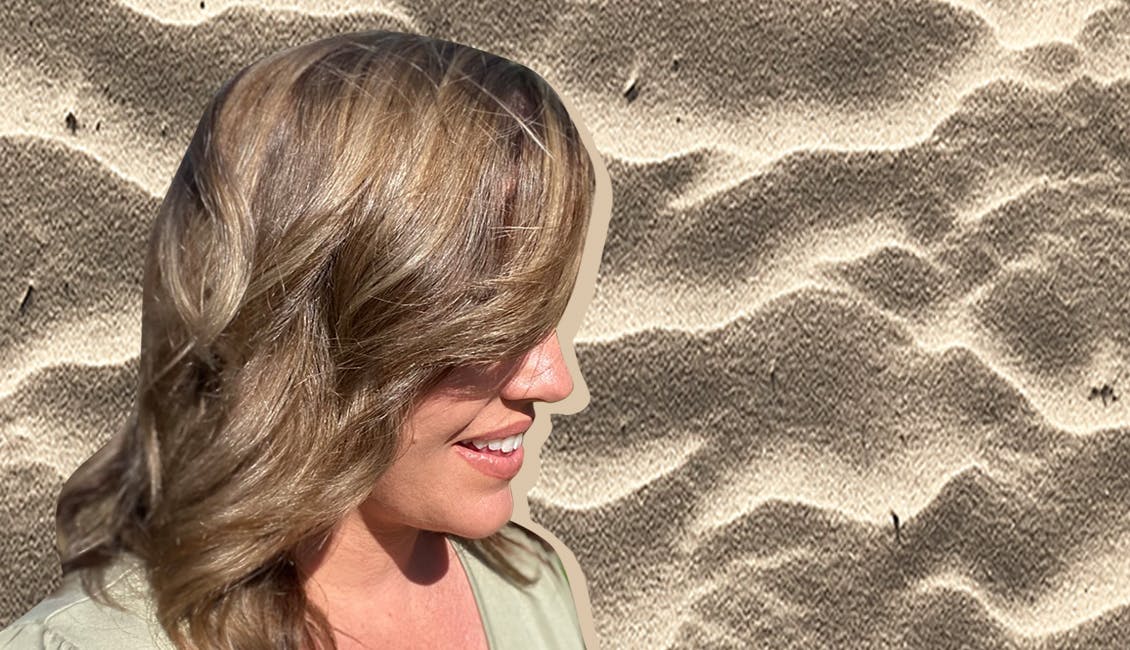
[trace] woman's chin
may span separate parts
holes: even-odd
[[[478,507],[470,510],[475,513],[475,517],[463,516],[452,522],[452,526],[449,532],[468,539],[479,539],[487,537],[499,531],[508,523],[513,513],[513,500],[510,490],[506,489],[503,494],[480,503]],[[471,513],[465,511],[464,516]]]

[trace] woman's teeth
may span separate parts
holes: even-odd
[[[518,434],[505,438],[488,441],[476,440],[470,440],[466,443],[478,450],[488,449],[492,451],[500,451],[504,453],[509,453],[522,446],[524,434]]]

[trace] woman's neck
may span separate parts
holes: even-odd
[[[444,535],[407,526],[381,527],[354,512],[339,525],[322,547],[303,552],[296,560],[309,599],[324,611],[340,612],[381,603],[403,603],[411,594],[438,582],[448,573],[451,558],[449,543]]]
[[[371,650],[375,648],[414,648],[455,647],[476,650],[489,648],[489,641],[473,590],[457,554],[444,534],[411,528],[378,528],[355,514],[341,523],[321,549],[314,549],[296,558],[296,564],[305,577],[303,584],[309,603],[317,607],[328,619],[338,648],[345,650]]]

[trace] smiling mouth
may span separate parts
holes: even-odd
[[[482,440],[461,442],[454,445],[454,451],[473,467],[487,476],[506,481],[513,479],[520,472],[525,456],[525,451],[521,444],[521,439],[509,442],[517,444],[508,451],[504,451],[504,447],[499,445],[508,439],[503,438],[487,442],[481,450],[475,447],[475,443],[484,444]],[[490,449],[491,442],[499,447],[494,450]]]
[[[487,453],[499,455],[509,455],[522,447],[522,443],[524,438],[524,434],[517,434],[504,438],[489,440],[475,439],[462,441],[457,444],[480,453]]]

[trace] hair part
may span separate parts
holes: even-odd
[[[328,620],[305,597],[293,555],[300,545],[325,535],[366,497],[393,460],[411,407],[451,369],[518,358],[554,330],[571,296],[583,249],[596,179],[591,161],[562,102],[540,76],[520,64],[464,45],[413,34],[373,31],[339,35],[277,53],[238,71],[209,102],[151,229],[144,283],[141,347],[136,402],[123,428],[64,484],[56,513],[63,573],[80,570],[86,591],[105,597],[104,568],[125,552],[141,558],[155,597],[157,618],[178,648],[335,648]],[[506,561],[507,541],[497,534],[477,542],[515,582],[526,578]]]

